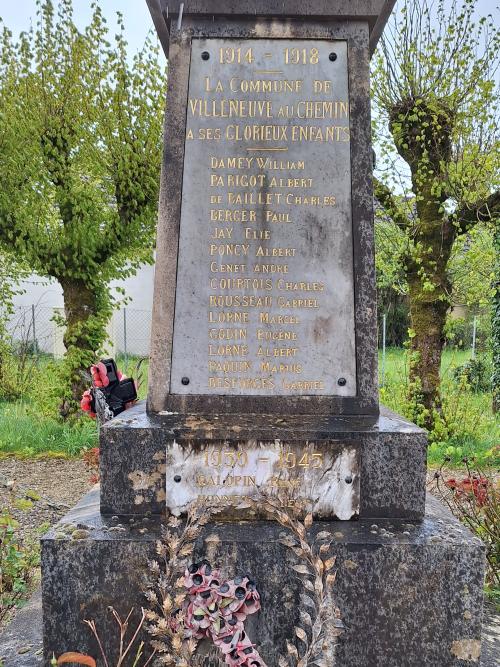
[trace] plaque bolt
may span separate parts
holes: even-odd
[[[339,386],[345,386],[347,384],[347,380],[343,377],[342,377],[337,380]]]
[[[180,483],[182,478],[181,477],[180,475],[175,475],[174,478],[174,482],[179,483]]]
[[[205,51],[201,53],[201,56],[202,60],[206,61],[209,60],[210,56],[209,52]]]
[[[184,385],[188,385],[190,381],[188,377],[184,377],[181,379],[181,383]]]
[[[329,55],[329,60],[333,62],[337,59],[337,54],[335,52],[331,52]]]

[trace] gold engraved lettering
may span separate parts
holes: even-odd
[[[239,205],[263,205],[268,206],[281,204],[284,199],[283,193],[274,192],[274,193],[258,191],[259,192],[250,192],[236,193],[229,191],[227,194],[227,198],[228,204]]]
[[[297,340],[297,333],[294,331],[278,330],[274,330],[270,331],[262,329],[257,329],[256,334],[257,340],[275,341],[284,340]]]
[[[349,113],[348,102],[339,100],[321,101],[313,101],[309,100],[307,101],[298,102],[296,106],[296,116],[300,119],[333,119],[335,120],[349,117]]]
[[[200,474],[196,476],[195,481],[197,487],[209,487],[232,488],[241,486],[246,487],[256,487],[256,480],[255,476],[249,475],[229,475],[225,477],[222,475],[206,475]]]
[[[290,214],[286,212],[277,213],[273,211],[267,210],[265,213],[266,218],[266,222],[277,223],[291,223]]]
[[[220,128],[202,128],[204,127],[198,129],[198,139],[201,141],[220,141],[222,137],[222,133]]]
[[[306,196],[296,195],[292,193],[287,193],[285,197],[285,202],[287,205],[316,206],[336,206],[336,198],[333,196]]]
[[[224,92],[223,83],[219,80],[217,80],[217,82],[213,88],[214,84],[211,81],[209,76],[205,77],[205,92]]]
[[[292,469],[298,466],[305,468],[313,468],[318,469],[323,467],[324,463],[323,458],[323,454],[318,452],[312,452],[304,451],[301,453],[287,452],[281,449],[278,464],[279,468]]]
[[[227,186],[230,187],[243,187],[241,188],[254,187],[260,188],[264,187],[266,180],[266,174],[247,175],[249,174],[227,174]]]
[[[292,142],[322,142],[326,143],[339,142],[349,142],[350,138],[350,131],[348,126],[328,126],[324,128],[319,126],[299,125],[294,125],[289,129],[291,130],[290,137]]]
[[[229,449],[226,450],[214,448],[216,449],[206,449],[203,458],[204,462],[207,467],[226,467],[233,468],[236,466],[243,467],[248,464],[248,455],[246,451]]]
[[[219,311],[215,312],[213,311],[209,311],[208,316],[208,321],[211,323],[220,323],[224,322],[231,323],[249,323],[249,312],[238,312]]]
[[[257,352],[257,356],[262,357],[295,357],[298,351],[298,348],[271,348],[259,346]]]
[[[231,308],[234,307],[238,308],[241,307],[245,308],[249,307],[262,308],[272,308],[273,302],[273,296],[242,295],[209,295],[209,305],[213,307],[227,307]]]
[[[274,363],[269,361],[265,361],[260,363],[260,368],[261,372],[266,373],[270,373],[274,374],[279,373],[284,373],[289,374],[291,373],[298,374],[302,373],[302,365],[298,363],[292,364],[278,363]]]
[[[295,315],[284,315],[272,314],[268,312],[260,312],[259,315],[259,320],[260,324],[268,324],[289,325],[300,324],[300,318]]]
[[[214,228],[214,229],[210,238],[215,240],[220,239],[231,239],[232,237],[232,231],[234,231],[230,228],[226,229]]]
[[[312,187],[313,182],[313,178],[283,178],[271,177],[269,185],[270,187],[285,188],[308,188]]]
[[[296,248],[282,248],[278,247],[268,248],[259,245],[256,251],[256,257],[294,257],[296,252]]]
[[[226,328],[228,329],[209,329],[209,338],[219,340],[247,340],[247,329],[240,329],[236,328],[232,329]]]
[[[288,381],[282,378],[282,389],[289,391],[298,391],[302,392],[315,391],[324,391],[325,387],[324,382],[319,380],[303,381]]]
[[[286,281],[283,279],[279,279],[276,286],[279,290],[296,291],[324,291],[324,284],[320,282],[296,282]]]
[[[246,270],[246,264],[220,264],[214,261],[210,263],[210,271],[213,273],[244,273]]]
[[[208,360],[208,368],[210,372],[236,373],[241,372],[248,372],[251,368],[251,361],[240,361],[232,360],[222,361]]]
[[[304,308],[319,308],[319,303],[317,299],[288,299],[284,297],[277,297],[277,303],[278,307],[283,308],[295,308],[299,309]]]
[[[214,244],[210,244],[210,255],[218,255],[222,256],[231,255],[240,256],[248,254],[249,244],[224,244],[220,245]]]
[[[208,377],[208,388],[213,389],[236,389],[238,386],[237,378],[231,377]]]
[[[257,166],[262,170],[271,171],[271,170],[280,171],[284,171],[305,170],[305,161],[276,160],[268,157],[256,157]]]
[[[248,170],[251,168],[255,158],[253,157],[240,157],[242,156],[233,157],[221,158],[213,156],[210,159],[210,165],[212,169],[233,169]]]
[[[313,80],[313,92],[317,94],[324,93],[329,94],[332,90],[332,82],[329,80]]]
[[[269,119],[273,118],[272,102],[263,100],[236,100],[234,99],[210,100],[198,98],[199,99],[189,99],[188,106],[191,116],[203,118],[265,118]]]
[[[228,223],[235,222],[242,222],[246,223],[251,222],[256,222],[256,211],[253,210],[210,209],[210,220],[213,222],[224,222]]]
[[[257,290],[259,289],[264,290],[272,290],[273,286],[273,282],[272,279],[257,278],[210,278],[210,287],[213,289],[218,289]]]
[[[286,274],[288,273],[288,264],[255,264],[253,269],[254,273],[269,273],[273,274],[277,273]]]
[[[230,92],[257,93],[274,93],[278,94],[287,93],[296,93],[301,92],[303,84],[303,80],[253,80],[241,79],[237,77],[232,77],[229,82]]]
[[[239,385],[240,389],[245,390],[273,390],[275,386],[273,379],[269,378],[262,378],[259,377],[255,378],[239,378]]]
[[[226,127],[225,134],[225,138],[229,141],[262,142],[287,142],[289,138],[288,132],[289,128],[285,125],[247,125],[243,126],[231,124]],[[316,127],[316,130],[321,129]],[[306,140],[311,141],[311,139]]]
[[[225,345],[218,345],[208,344],[208,352],[209,356],[246,356],[248,353],[248,346],[236,344],[232,345],[229,344]]]
[[[268,230],[256,230],[247,227],[244,232],[245,236],[245,239],[256,240],[267,240],[271,238],[271,232]]]

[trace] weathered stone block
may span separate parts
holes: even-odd
[[[331,552],[337,556],[338,573],[334,591],[346,629],[339,641],[337,663],[346,667],[456,667],[479,663],[484,565],[484,546],[474,537],[433,498],[429,498],[425,518],[420,524],[396,520],[361,520],[357,522],[316,522],[314,530],[329,530],[335,535]],[[53,530],[42,541],[43,601],[45,657],[76,649],[97,654],[89,632],[82,622],[84,618],[95,618],[108,645],[117,639],[115,623],[105,611],[112,604],[120,613],[127,613],[133,605],[137,610],[146,603],[142,595],[142,573],[158,539],[161,517],[133,517],[128,521],[105,517],[99,513],[99,491],[93,491]],[[290,568],[296,561],[292,552],[278,541],[283,530],[277,523],[255,522],[213,523],[206,527],[206,535],[217,535],[220,541],[198,542],[197,555],[207,557],[231,576],[249,573],[256,582],[262,598],[262,611],[249,619],[249,633],[257,640],[262,656],[274,667],[287,639],[292,639],[298,614],[298,595],[302,586]],[[89,537],[76,540],[60,531],[65,524],[81,525]]]
[[[355,442],[360,450],[360,518],[389,517],[420,520],[424,515],[427,436],[425,432],[402,418],[384,409],[377,420],[354,417],[310,417],[302,416],[281,418],[268,416],[216,415],[211,416],[166,414],[148,415],[142,403],[105,425],[101,432],[101,511],[110,514],[129,514],[160,513],[164,510],[166,484],[173,484],[174,474],[165,465],[165,454],[167,447],[175,442],[179,445],[204,447],[222,445],[245,450],[250,441],[277,442],[297,447],[313,442],[320,448],[332,443]]]

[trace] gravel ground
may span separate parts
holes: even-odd
[[[58,521],[79,499],[91,486],[89,479],[91,474],[87,469],[83,461],[76,459],[53,459],[27,460],[10,457],[0,459],[0,508],[11,507],[11,513],[19,523],[22,533],[26,535],[35,533],[42,524],[47,523],[51,525]],[[40,496],[40,500],[33,502],[33,507],[26,512],[12,507],[13,496],[17,499],[29,498],[32,492]]]

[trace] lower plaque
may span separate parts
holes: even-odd
[[[220,503],[230,511],[248,497],[258,500],[260,493],[276,494],[287,504],[306,501],[311,507],[316,518],[348,520],[359,514],[359,449],[352,443],[326,442],[284,443],[279,440],[273,441],[244,441],[238,445],[221,442],[201,446],[175,442],[166,449],[166,499],[167,509],[176,516],[183,514],[193,502],[206,499]]]

